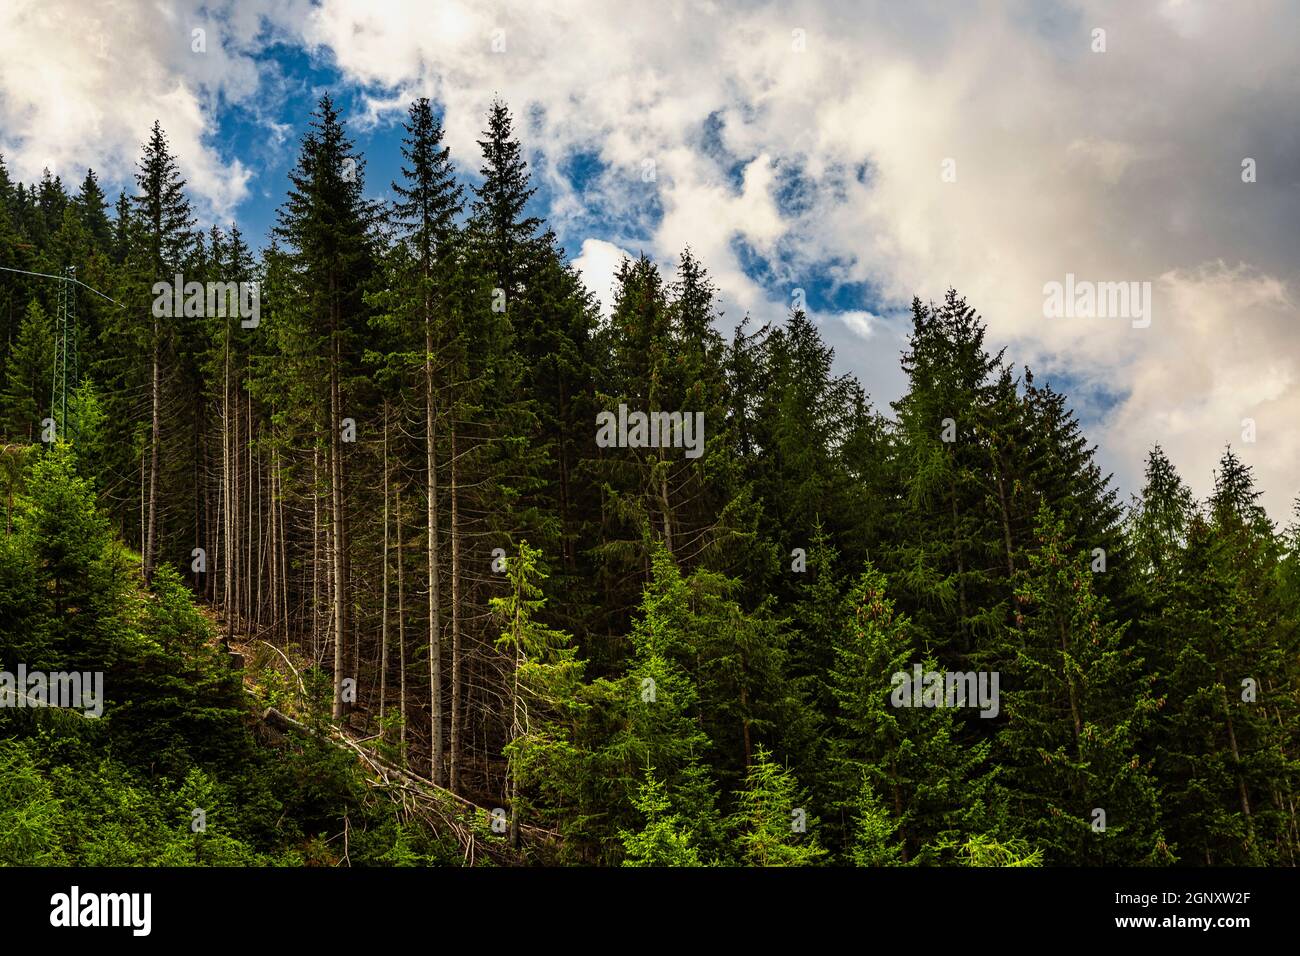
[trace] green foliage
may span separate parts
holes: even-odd
[[[518,786],[554,784],[554,771],[566,763],[568,747],[564,739],[563,720],[573,715],[581,667],[568,644],[570,636],[541,624],[537,619],[545,604],[540,585],[545,576],[538,567],[539,552],[522,541],[507,565],[511,588],[507,596],[492,599],[491,607],[504,627],[496,645],[507,655],[513,676],[510,705],[512,709],[510,738],[504,749],[513,786],[511,792],[512,819],[517,821],[520,813],[527,811],[528,801],[518,790]]]
[[[853,806],[853,835],[848,857],[854,865],[862,867],[900,865],[903,860],[903,846],[897,836],[901,821],[891,816],[876,794],[869,779],[864,778]]]
[[[698,852],[692,844],[691,831],[680,815],[671,811],[672,805],[662,784],[656,779],[652,768],[647,768],[645,779],[632,803],[645,820],[644,827],[638,832],[620,831],[625,853],[622,865],[630,867],[674,867],[702,865]]]
[[[1089,554],[1076,549],[1063,524],[1043,504],[1036,526],[1042,549],[1032,555],[1016,599],[1023,625],[1015,633],[1014,659],[1009,666],[1006,708],[1012,718],[1000,736],[1007,766],[1012,767],[1013,804],[1028,824],[1028,835],[1054,862],[1101,863],[1116,859],[1154,863],[1170,862],[1161,828],[1158,789],[1137,751],[1138,740],[1156,708],[1142,674],[1142,664],[1121,626],[1110,622],[1105,599],[1095,594]],[[1105,829],[1097,827],[1097,809],[1104,812]]]
[[[776,763],[766,749],[759,747],[746,776],[745,787],[737,796],[737,809],[731,820],[737,857],[743,866],[802,866],[817,865],[827,853],[816,840],[817,817],[806,813],[807,800],[790,771]]]
[[[945,707],[896,707],[897,674],[911,679],[915,662],[927,672],[935,669],[938,662],[915,643],[912,621],[895,611],[894,603],[886,594],[885,576],[869,564],[845,599],[835,643],[835,663],[829,675],[836,704],[836,727],[828,758],[832,765],[824,772],[832,795],[831,808],[846,819],[865,817],[867,852],[872,858],[891,857],[896,847],[902,862],[945,862],[943,850],[960,834],[995,828],[998,811],[993,772],[986,767],[991,745],[985,741],[963,744],[955,712]],[[883,821],[877,793],[890,809],[890,822]],[[858,838],[846,834],[843,842],[852,847]]]
[[[376,197],[338,107],[325,95],[312,113],[270,241],[248,241],[234,224],[199,232],[177,158],[157,122],[144,141],[133,188],[110,204],[92,170],[16,183],[0,161],[0,263],[26,272],[0,272],[0,665],[103,673],[104,718],[54,710],[0,709],[0,862],[90,865],[422,865],[462,861],[458,839],[394,804],[326,734],[364,733],[371,757],[428,768],[437,723],[457,791],[444,806],[501,859],[640,865],[1295,865],[1300,844],[1300,522],[1280,532],[1263,510],[1250,468],[1228,448],[1201,502],[1158,446],[1126,515],[1065,396],[987,347],[985,322],[954,289],[935,304],[913,300],[901,398],[878,410],[803,310],[758,328],[746,318],[724,339],[720,291],[689,247],[669,273],[646,254],[620,264],[607,318],[533,205],[536,188],[510,110],[494,101],[475,157],[452,157],[435,104],[419,98],[409,107],[391,203]],[[121,304],[76,293],[77,384],[55,444],[40,440],[50,400],[57,286],[39,277],[68,269]],[[232,315],[150,316],[153,284],[179,272],[192,281],[259,281],[262,325],[247,329]],[[619,408],[704,415],[703,448],[596,446],[595,416]],[[890,690],[914,668],[1001,678],[997,715],[966,706],[901,706]],[[283,733],[262,722],[245,688],[307,728]],[[459,801],[511,808],[509,841]],[[354,712],[331,712],[343,675],[358,679]],[[241,676],[227,652],[245,636],[253,657]],[[389,669],[381,675],[379,633],[388,633]],[[203,574],[188,565],[195,546],[209,555]]]
[[[61,443],[30,462],[14,510],[14,531],[0,537],[0,662],[44,669],[67,668],[103,673],[107,706],[100,720],[52,711],[3,710],[0,724],[13,738],[0,740],[0,865],[157,866],[233,866],[338,863],[331,842],[348,827],[351,865],[416,865],[456,858],[444,845],[396,817],[391,804],[374,801],[352,757],[316,736],[269,750],[255,746],[247,730],[247,705],[212,628],[173,567],[160,566],[148,591],[142,591],[102,516],[70,446]],[[196,828],[195,809],[204,811],[204,827]]]
[[[4,410],[2,426],[9,435],[22,436],[29,442],[39,440],[42,429],[41,420],[49,413],[54,361],[54,332],[51,320],[39,302],[33,298],[28,304],[14,344],[4,365],[4,379],[0,405]]]
[[[962,850],[967,865],[979,867],[1036,867],[1042,865],[1043,854],[1040,849],[1031,849],[1022,841],[1014,840],[1004,844],[984,835],[976,835],[963,845]]]
[[[0,866],[33,865],[61,865],[66,862],[60,839],[61,806],[48,782],[40,774],[27,748],[15,741],[0,739]]]

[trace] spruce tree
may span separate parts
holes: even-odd
[[[568,635],[543,625],[537,618],[545,604],[540,585],[544,577],[538,565],[539,552],[522,542],[507,564],[511,587],[507,596],[492,599],[491,608],[503,627],[496,644],[505,657],[508,680],[509,731],[504,753],[508,760],[507,783],[512,844],[518,843],[519,822],[527,804],[521,788],[536,780],[550,750],[561,742],[563,733],[558,721],[570,715],[575,691],[581,672]]]
[[[461,664],[458,592],[453,597],[452,621],[451,712],[446,715],[442,695],[442,583],[439,563],[439,435],[447,415],[441,384],[435,378],[446,380],[450,362],[444,351],[455,337],[449,299],[458,262],[459,237],[455,220],[462,207],[461,188],[455,181],[448,148],[442,146],[443,132],[427,99],[421,98],[410,106],[402,152],[409,165],[403,165],[404,184],[393,184],[398,198],[393,211],[404,242],[397,261],[402,281],[397,294],[408,304],[416,304],[423,342],[418,365],[424,401],[423,417],[425,481],[427,632],[431,699],[432,777],[440,782],[444,773],[443,743],[444,723],[450,720],[450,784],[453,791],[460,789]],[[459,575],[458,560],[454,559],[451,571],[455,586]]]
[[[924,706],[907,691],[918,663],[926,673],[937,670],[937,660],[909,618],[896,612],[882,573],[868,564],[844,600],[834,647],[835,662],[830,673],[836,725],[828,755],[830,766],[822,775],[828,784],[828,809],[838,818],[826,827],[845,848],[857,845],[852,826],[882,827],[877,803],[864,789],[877,795],[892,819],[886,829],[895,828],[900,862],[944,862],[963,838],[979,832],[997,833],[1001,824],[994,772],[985,765],[991,749],[986,741],[967,746],[958,739],[958,721],[951,707]]]
[[[1185,544],[1161,605],[1149,612],[1150,626],[1165,641],[1158,686],[1162,692],[1161,726],[1153,736],[1157,766],[1164,784],[1171,840],[1182,862],[1208,865],[1267,865],[1292,862],[1296,852],[1294,798],[1297,783],[1294,740],[1297,688],[1294,657],[1297,648],[1293,619],[1279,607],[1278,545],[1270,522],[1258,504],[1251,470],[1228,448],[1221,459],[1206,515],[1193,515],[1187,527]]]
[[[909,379],[909,392],[893,404],[897,417],[893,466],[901,499],[886,564],[901,599],[926,631],[941,640],[940,658],[963,670],[971,654],[1006,622],[1010,595],[1006,575],[1004,534],[984,487],[983,475],[987,473],[987,447],[977,429],[979,410],[987,406],[1002,355],[990,356],[984,348],[985,328],[981,318],[951,289],[940,307],[912,303],[912,334],[902,364]]]
[[[107,214],[108,204],[93,169],[88,169],[77,195],[74,200],[82,225],[98,250],[109,252],[112,241],[112,228]]]
[[[345,511],[347,469],[344,462],[343,419],[356,417],[347,414],[348,386],[357,357],[357,336],[365,327],[366,311],[363,294],[373,272],[373,231],[379,213],[375,203],[364,198],[364,160],[356,155],[333,100],[327,95],[320,99],[290,178],[291,186],[274,233],[285,241],[294,284],[303,302],[302,317],[308,349],[324,357],[326,375],[314,391],[320,429],[313,438],[322,447],[327,465],[332,540],[332,623],[334,696],[333,715],[337,720],[343,713],[343,682],[348,664],[346,652],[350,630],[350,605],[348,526]]]
[[[181,268],[192,246],[194,218],[184,190],[185,185],[159,122],[155,121],[139,162],[136,178],[138,192],[133,199],[138,220],[141,258],[140,266],[149,282],[174,281],[171,275]],[[148,343],[150,375],[150,424],[147,489],[147,515],[142,546],[146,581],[151,578],[158,552],[158,515],[161,502],[162,408],[164,401],[164,352],[174,344],[175,325],[183,319],[174,315],[169,321],[154,315]]]
[[[13,437],[23,437],[28,443],[38,440],[42,430],[42,419],[49,413],[55,344],[51,320],[35,299],[29,302],[15,342],[6,362],[3,399],[5,433]]]
[[[808,814],[805,808],[808,802],[791,772],[777,763],[765,748],[759,747],[747,774],[745,787],[737,796],[737,810],[732,819],[736,852],[740,864],[748,866],[816,866],[826,854],[816,837],[818,819]]]
[[[1059,519],[1043,504],[1035,527],[1040,546],[1018,577],[1017,628],[1006,633],[1014,655],[1002,676],[1007,720],[998,738],[1016,819],[1023,822],[1022,834],[1054,863],[1152,865],[1173,861],[1160,823],[1159,792],[1150,767],[1137,750],[1139,742],[1158,705],[1150,695],[1150,681],[1124,625],[1110,621],[1105,598],[1095,592],[1090,553],[1080,550]]]
[[[478,143],[484,157],[480,172],[484,181],[474,189],[471,224],[483,246],[487,266],[509,303],[520,291],[520,284],[528,280],[533,249],[540,220],[524,213],[535,190],[531,185],[521,146],[514,134],[512,117],[503,101],[495,100],[489,110],[488,125]]]
[[[683,661],[692,657],[690,602],[686,583],[663,545],[653,548],[654,565],[630,639],[634,652],[624,677],[604,687],[612,732],[594,750],[593,774],[597,789],[596,801],[614,833],[634,826],[633,803],[647,766],[651,766],[667,790],[674,809],[698,836],[717,826],[713,787],[704,759],[711,745],[697,718],[699,691]]]
[[[665,792],[663,785],[655,778],[653,768],[647,767],[645,779],[633,801],[636,810],[644,819],[644,827],[638,832],[623,830],[620,834],[624,849],[623,866],[634,867],[648,866],[665,867],[702,866],[698,851],[693,845],[693,834],[680,815],[672,812],[672,805]]]

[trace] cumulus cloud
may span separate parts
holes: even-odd
[[[573,264],[581,276],[584,284],[600,302],[602,315],[607,317],[612,313],[617,286],[616,278],[621,262],[626,258],[633,258],[631,253],[611,243],[598,239],[586,239],[582,244],[580,255],[574,259]]]
[[[254,99],[263,88],[257,56],[267,36],[269,0],[181,0],[165,3],[114,0],[90,5],[76,0],[9,0],[0,6],[0,149],[15,176],[34,182],[46,167],[74,185],[90,166],[109,181],[129,182],[153,121],[160,120],[204,217],[226,219],[246,196],[253,172],[239,157],[228,155],[220,143],[214,114],[222,102],[255,107]],[[286,21],[307,5],[299,0],[274,5]]]
[[[0,125],[26,176],[46,163],[98,160],[106,149],[129,162],[153,114],[168,115],[193,183],[215,206],[238,201],[245,171],[207,143],[213,98],[252,103],[261,74],[253,40],[266,31],[329,59],[366,93],[370,120],[395,120],[413,95],[430,95],[446,109],[447,141],[462,165],[474,166],[484,111],[495,94],[509,102],[560,234],[582,247],[577,265],[607,309],[608,277],[622,251],[646,252],[669,268],[688,242],[722,289],[729,319],[781,320],[795,287],[871,288],[871,301],[836,300],[843,312],[821,329],[881,405],[898,395],[899,312],[914,294],[933,300],[955,285],[990,323],[990,342],[1049,376],[1067,376],[1094,438],[1129,491],[1139,482],[1145,449],[1161,442],[1199,494],[1208,491],[1214,457],[1229,440],[1257,467],[1273,515],[1285,515],[1300,472],[1300,385],[1289,357],[1297,350],[1295,225],[1300,209],[1292,104],[1300,93],[1292,48],[1300,10],[1279,0],[1244,7],[1204,0],[1125,5],[1108,0],[1006,5],[818,0],[636,4],[391,0],[321,0],[317,3],[121,4],[100,26],[135,69],[103,65],[93,31],[83,31],[69,65],[46,62],[59,16],[78,17],[71,2],[19,2],[0,17]],[[1069,274],[1085,280],[1151,282],[1155,298],[1151,327],[1100,319],[1046,318],[1042,287]],[[194,63],[184,27],[201,13],[228,24],[219,59]],[[564,162],[580,154],[595,171],[578,193]],[[1258,421],[1256,444],[1242,443],[1241,419]],[[1254,159],[1259,181],[1243,183],[1240,164]],[[1106,30],[1106,52],[1092,51],[1097,29]]]
[[[1106,423],[1110,452],[1138,461],[1152,441],[1157,439],[1178,462],[1185,475],[1209,477],[1225,445],[1231,444],[1239,457],[1252,466],[1277,518],[1287,514],[1288,495],[1296,492],[1296,464],[1300,456],[1300,352],[1293,347],[1300,309],[1285,283],[1250,266],[1219,261],[1168,273],[1159,279],[1170,316],[1164,334],[1152,337],[1137,364],[1127,398]]]
[[[841,321],[856,335],[863,339],[869,339],[873,337],[874,326],[879,320],[869,312],[863,311],[846,311],[835,314],[837,318]]]

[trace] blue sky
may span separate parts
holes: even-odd
[[[376,120],[366,105],[376,89],[356,83],[339,69],[329,50],[312,54],[298,46],[275,42],[255,57],[265,71],[276,77],[279,95],[251,111],[243,104],[220,101],[212,113],[213,128],[205,140],[217,154],[239,159],[252,171],[248,192],[221,221],[234,220],[253,246],[261,248],[268,241],[309,116],[324,93],[329,92],[342,112],[359,153],[365,158],[366,194],[376,198],[391,198],[390,182],[400,179],[404,113],[395,110]],[[533,152],[531,159],[538,169],[552,168],[582,205],[581,214],[560,225],[559,238],[571,260],[580,257],[584,240],[592,236],[621,238],[652,235],[664,213],[656,191],[652,187],[638,204],[612,204],[596,186],[609,169],[598,150],[581,147],[555,154]],[[844,263],[830,257],[808,269],[804,295],[810,309],[818,313],[865,309],[875,312],[887,306],[870,281],[840,281],[833,274]],[[715,164],[721,179],[734,195],[742,189],[744,168],[757,157],[730,153],[721,138],[727,119],[718,112],[709,114],[695,132],[699,147]],[[738,232],[730,244],[746,276],[776,299],[788,296],[788,287],[780,277],[785,250],[759,251]],[[778,162],[773,199],[781,213],[795,216],[808,210],[815,187],[804,174],[804,165],[797,156]],[[554,191],[546,178],[534,177],[536,191],[527,213],[548,220]],[[452,156],[468,196],[478,177],[479,154]],[[870,171],[866,159],[839,174],[864,182]],[[516,127],[526,140],[526,116],[516,116]],[[274,140],[266,137],[269,123],[280,128]],[[131,182],[106,182],[106,186],[131,189]]]
[[[252,114],[243,104],[222,103],[213,113],[214,130],[207,139],[217,153],[240,157],[253,173],[247,193],[220,222],[234,221],[254,248],[263,248],[269,240],[310,115],[325,92],[329,93],[342,113],[358,153],[363,157],[366,194],[372,198],[393,199],[391,183],[401,180],[404,111],[394,111],[377,119],[367,111],[367,95],[374,92],[343,75],[328,53],[313,55],[299,47],[276,43],[259,56],[268,71],[280,78],[282,95]],[[582,216],[563,224],[557,234],[571,261],[581,254],[583,240],[593,235],[628,237],[652,233],[662,213],[656,192],[649,192],[642,203],[628,208],[612,209],[596,190],[587,190],[607,169],[598,152],[580,149],[555,155],[536,153],[530,158],[539,171],[552,166],[582,205]],[[482,180],[478,173],[481,157],[476,149],[452,156],[468,204],[472,199],[472,188]],[[535,193],[525,213],[549,220],[554,190],[548,179],[534,176]],[[266,133],[268,122],[280,127],[276,141],[268,140]],[[516,130],[524,130],[529,116],[515,116]],[[755,260],[751,275],[760,279],[764,264]],[[132,183],[110,184],[130,190]],[[434,103],[436,113],[442,114],[441,104]]]

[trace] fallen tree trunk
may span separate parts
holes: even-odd
[[[391,764],[333,727],[323,739],[335,746],[349,751],[368,769],[367,782],[373,788],[382,790],[410,816],[418,816],[437,832],[451,832],[457,839],[467,865],[472,865],[480,851],[498,863],[518,865],[521,861],[504,840],[486,839],[466,820],[491,811],[425,779]],[[320,737],[314,729],[273,707],[267,707],[262,715],[261,721],[285,732],[293,732],[308,736]],[[559,842],[558,834],[535,826],[521,825],[520,833],[530,845],[553,845]]]

